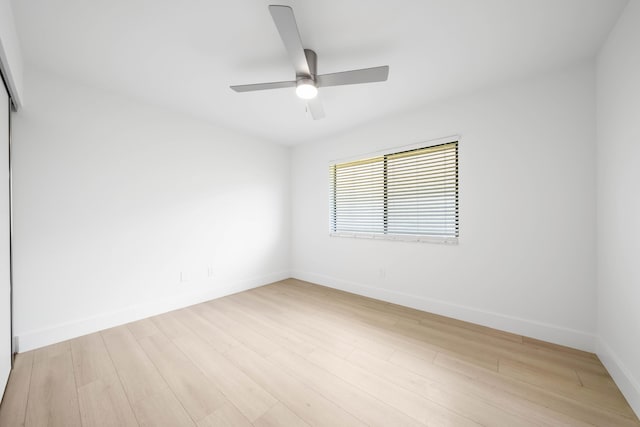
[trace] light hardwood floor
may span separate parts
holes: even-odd
[[[290,279],[277,283],[18,355],[0,411],[0,426],[310,426],[442,426],[640,426],[639,421],[595,355]]]

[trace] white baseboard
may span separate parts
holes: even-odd
[[[157,300],[127,307],[119,310],[69,322],[42,329],[22,333],[17,335],[17,351],[23,352],[120,325],[185,307],[240,292],[285,279],[290,277],[290,272],[284,271],[244,280],[207,290],[203,292],[175,295],[168,299]]]
[[[624,365],[620,359],[607,343],[599,336],[597,342],[597,353],[596,353],[623,394],[627,401],[638,417],[640,417],[640,381],[633,376],[628,368]]]
[[[443,301],[370,286],[315,273],[299,271],[292,271],[292,277],[314,283],[392,303],[481,325],[553,343],[591,352],[596,351],[595,335],[590,333],[528,319],[526,319]]]

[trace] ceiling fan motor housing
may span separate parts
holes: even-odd
[[[316,79],[317,71],[317,54],[312,50],[308,49],[304,49],[305,56],[308,64],[310,75],[303,73],[297,73],[296,78],[296,93],[300,98],[308,100],[316,97],[318,92]]]
[[[296,75],[296,80],[303,79],[309,79],[309,78],[315,82],[317,73],[317,57],[316,53],[312,50],[308,49],[304,49],[304,51],[308,66],[310,73],[310,77],[309,75],[299,74]]]

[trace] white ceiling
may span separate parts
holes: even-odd
[[[25,61],[77,80],[191,114],[229,128],[285,144],[294,144],[315,140],[391,114],[398,113],[450,96],[506,80],[566,65],[594,55],[628,0],[405,0],[383,1],[349,0],[295,1],[227,0],[14,0],[12,4]],[[316,122],[306,117],[303,104],[291,89],[246,93],[231,92],[229,85],[294,79],[293,71],[267,7],[271,3],[292,5],[305,47],[317,51],[319,74],[389,64],[389,82],[366,85],[320,88],[327,118]]]

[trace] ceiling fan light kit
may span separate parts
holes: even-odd
[[[314,80],[304,78],[297,80],[296,93],[299,98],[307,100],[315,98],[318,94],[318,90],[316,86]]]
[[[324,111],[318,96],[318,88],[323,87],[367,83],[386,81],[388,77],[389,67],[385,66],[319,75],[317,73],[317,56],[315,52],[309,49],[304,49],[293,12],[290,6],[270,5],[269,10],[283,42],[295,71],[296,80],[290,81],[276,82],[231,86],[231,89],[237,92],[244,92],[282,88],[295,87],[296,93],[298,97],[307,101],[307,110],[313,119],[317,120],[324,117]]]

